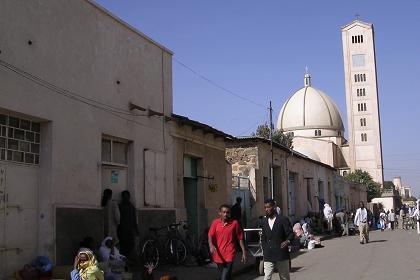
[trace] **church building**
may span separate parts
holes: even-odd
[[[289,97],[283,106],[278,117],[277,128],[285,133],[293,133],[293,145],[295,150],[311,158],[339,169],[342,176],[357,169],[369,172],[375,181],[383,185],[383,175],[382,150],[376,66],[373,25],[359,20],[355,20],[341,28],[342,34],[348,129],[348,140],[344,136],[344,128],[342,118],[337,106],[331,98],[324,92],[312,86],[311,75],[306,71],[304,79],[304,86]]]

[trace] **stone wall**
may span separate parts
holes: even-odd
[[[232,167],[232,186],[236,184],[235,177],[236,176],[246,177],[250,176],[251,168],[258,169],[258,147],[237,147],[233,148],[226,148],[226,159],[231,163]]]

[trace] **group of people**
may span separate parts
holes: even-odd
[[[122,274],[126,269],[127,261],[127,256],[132,254],[135,243],[135,238],[139,233],[137,222],[136,210],[130,199],[130,191],[123,191],[121,194],[121,199],[120,203],[113,199],[113,194],[111,189],[105,189],[102,196],[101,205],[104,210],[104,238],[98,250],[96,250],[94,241],[92,237],[87,237],[80,243],[80,247],[76,255],[74,262],[74,268],[71,273],[71,280],[121,280]]]
[[[262,239],[262,243],[264,258],[264,280],[270,280],[276,268],[279,274],[280,279],[290,279],[289,272],[289,261],[290,257],[289,248],[294,240],[296,238],[288,218],[282,215],[273,199],[266,199],[264,205],[265,216],[261,219]],[[219,217],[212,222],[208,235],[208,241],[213,260],[219,268],[221,280],[228,280],[232,279],[232,272],[234,259],[236,252],[237,245],[238,243],[241,251],[241,262],[247,262],[247,256],[244,241],[244,233],[238,221],[230,217],[231,208],[230,205],[222,205],[219,209]]]

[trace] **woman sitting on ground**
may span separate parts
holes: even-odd
[[[115,240],[111,237],[106,237],[102,242],[99,252],[100,260],[106,264],[104,269],[105,275],[105,279],[117,279],[117,280],[121,278],[121,274],[125,271],[126,263],[126,258],[122,255],[120,253],[118,249],[115,245]]]
[[[75,258],[74,265],[74,269],[71,273],[71,280],[104,280],[104,275],[103,271],[99,269],[97,261],[92,251],[88,249],[81,249]]]

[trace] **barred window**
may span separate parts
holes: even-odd
[[[38,165],[40,160],[40,123],[4,114],[0,114],[0,160],[7,161]]]

